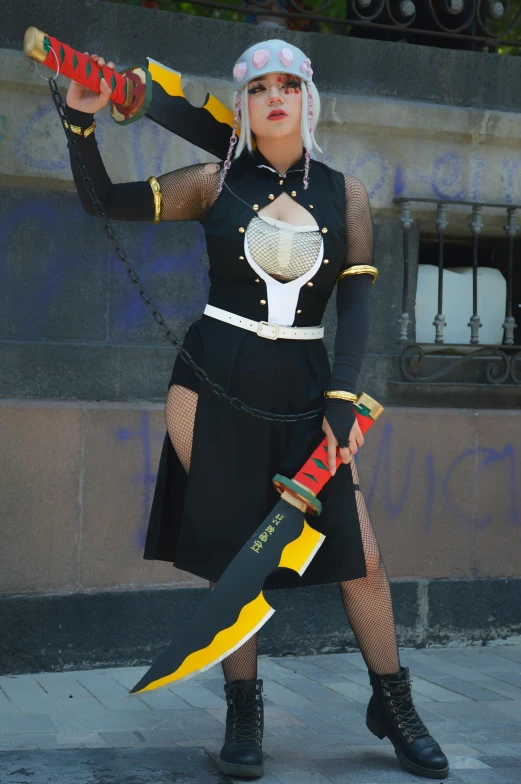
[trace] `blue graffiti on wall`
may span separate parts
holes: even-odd
[[[395,480],[393,439],[396,430],[390,422],[383,427],[377,450],[377,456],[369,482],[364,483],[364,469],[359,467],[367,507],[371,512],[377,491],[382,502],[384,515],[390,520],[401,518],[411,501],[413,473],[421,472],[424,480],[424,496],[416,501],[420,531],[428,537],[432,532],[436,500],[438,515],[441,511],[449,519],[466,526],[472,526],[478,531],[502,521],[506,517],[511,526],[521,527],[521,506],[518,495],[520,489],[518,467],[515,448],[509,443],[500,451],[486,447],[478,447],[464,450],[447,465],[437,466],[432,451],[428,449],[423,456],[419,456],[415,447],[409,445],[406,457],[400,457],[400,481]],[[142,486],[142,503],[139,515],[139,525],[136,536],[138,545],[143,546],[156,477],[151,464],[151,443],[164,441],[165,431],[151,432],[148,411],[141,410],[139,426],[131,430],[123,429],[117,430],[116,439],[122,443],[132,439],[140,445],[143,470],[131,477],[131,482]],[[478,486],[488,468],[499,465],[506,471],[502,478],[507,482],[506,504],[498,505],[496,514],[472,514],[472,503],[465,504],[466,499],[461,496],[460,476],[470,463],[474,472],[474,487]]]
[[[368,150],[361,153],[349,153],[340,161],[327,153],[322,156],[323,161],[361,179],[373,200],[389,186],[396,197],[415,189],[416,182],[428,187],[425,196],[431,195],[441,199],[486,201],[487,165],[500,170],[504,199],[508,204],[516,201],[519,185],[518,171],[521,164],[521,156],[510,156],[499,162],[487,163],[480,152],[471,149],[460,152],[447,148],[431,161],[423,154],[420,167],[391,159],[377,150]],[[208,160],[209,156],[184,142],[175,141],[171,133],[152,122],[143,121],[115,129],[115,124],[106,111],[97,117],[97,141],[102,150],[106,139],[118,143],[119,157],[128,162],[128,170],[133,172],[131,179],[145,179],[152,174],[158,175],[172,168],[172,144],[183,144],[185,164]],[[67,170],[69,164],[65,138],[62,145],[42,145],[42,129],[59,128],[59,121],[52,102],[39,107],[22,125],[16,141],[16,154],[22,162],[36,171],[61,173]],[[8,116],[0,115],[0,142],[7,136]]]
[[[58,210],[51,200],[34,199],[20,200],[2,214],[0,221],[0,300],[7,317],[8,332],[1,337],[32,340],[53,339],[57,313],[62,311],[65,318],[88,280],[88,291],[94,306],[100,309],[100,322],[105,319],[106,329],[102,341],[122,338],[126,343],[131,334],[140,333],[150,325],[150,314],[126,277],[121,264],[108,247],[93,260],[93,250],[84,242],[78,242],[78,224],[85,221],[92,222],[93,238],[102,237],[102,228],[97,219],[83,216],[80,205],[74,202],[70,211]],[[131,259],[145,285],[154,291],[154,299],[168,322],[198,317],[204,307],[208,285],[207,270],[202,261],[206,249],[202,229],[181,249],[175,245],[175,227],[166,224],[156,227],[149,223],[141,225],[130,243],[126,243]],[[172,249],[167,251],[156,250],[165,234],[173,236]],[[30,263],[20,255],[22,249],[21,238],[32,249]],[[179,286],[180,292],[173,301],[162,295],[163,290],[176,291]],[[105,315],[107,295],[102,291],[104,282],[109,293],[110,307]],[[175,275],[174,286],[165,287]],[[122,276],[122,285],[118,283],[117,276]],[[100,330],[96,329],[98,343]]]
[[[406,458],[401,458],[400,479],[397,487],[394,480],[393,463],[393,439],[394,429],[392,423],[387,423],[382,430],[375,464],[365,497],[369,511],[373,504],[377,489],[381,495],[386,516],[392,520],[400,516],[410,501],[412,470],[425,472],[426,488],[422,509],[418,508],[418,515],[422,514],[422,529],[426,535],[431,533],[434,513],[434,503],[436,496],[440,496],[449,518],[465,525],[473,525],[477,531],[487,528],[495,519],[492,513],[481,515],[473,514],[469,504],[462,503],[459,479],[464,468],[470,464],[474,472],[474,487],[479,486],[479,481],[487,470],[496,465],[504,466],[507,480],[506,510],[507,518],[512,526],[521,526],[521,505],[518,499],[519,487],[519,474],[515,447],[509,443],[500,451],[487,447],[476,447],[463,451],[447,467],[437,468],[432,450],[427,450],[423,458],[419,458],[414,447],[410,445]],[[503,518],[505,509],[504,503],[496,513]]]
[[[442,490],[445,501],[453,519],[465,524],[474,525],[477,530],[486,528],[492,522],[492,514],[481,516],[470,514],[468,510],[464,510],[455,500],[456,493],[453,487],[453,477],[460,465],[468,461],[476,465],[477,474],[492,466],[505,463],[506,470],[508,475],[508,489],[506,501],[507,518],[513,526],[521,526],[521,510],[517,498],[517,486],[518,475],[515,450],[512,444],[508,444],[500,451],[486,447],[476,447],[465,451],[454,460],[447,470],[442,481]]]

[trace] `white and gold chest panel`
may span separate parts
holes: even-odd
[[[323,240],[317,225],[293,225],[268,216],[258,214],[252,218],[247,228],[244,239],[245,255],[250,265],[259,277],[266,283],[268,312],[266,321],[290,327],[294,322],[300,290],[304,285],[313,286],[311,280],[321,265],[324,253]]]

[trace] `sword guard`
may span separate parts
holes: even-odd
[[[151,76],[146,68],[141,66],[136,66],[125,69],[119,73],[126,80],[125,91],[125,100],[123,104],[113,104],[111,108],[111,115],[114,121],[122,125],[128,124],[137,120],[144,116],[151,103],[152,95],[152,80]]]
[[[305,512],[316,516],[320,515],[322,510],[322,504],[314,495],[314,494],[303,485],[297,481],[290,479],[277,473],[273,478],[273,483],[278,492],[290,503],[292,503],[292,498],[295,502],[293,505]]]

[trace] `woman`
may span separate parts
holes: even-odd
[[[323,510],[315,525],[327,538],[302,578],[287,569],[270,575],[264,587],[277,588],[338,582],[343,604],[369,670],[373,692],[367,712],[367,727],[380,738],[389,737],[404,768],[430,778],[447,777],[448,761],[418,715],[412,702],[408,670],[400,666],[388,579],[360,488],[353,456],[364,442],[354,414],[353,401],[368,334],[368,300],[374,279],[372,218],[366,190],[356,178],[339,173],[311,158],[320,106],[309,59],[297,47],[276,39],[253,45],[234,64],[235,122],[225,162],[191,166],[142,182],[113,185],[105,170],[95,141],[93,114],[107,104],[111,90],[103,80],[100,96],[72,82],[67,97],[69,121],[107,217],[125,220],[198,220],[204,228],[210,263],[210,292],[205,314],[189,328],[184,345],[193,358],[226,393],[266,412],[296,414],[319,408],[325,396],[325,417],[302,419],[295,423],[262,420],[237,410],[198,379],[190,365],[178,356],[170,381],[165,410],[166,431],[144,557],[163,559],[214,583],[278,500],[270,479],[276,473],[293,476],[326,433],[332,474],[337,446],[343,462],[321,494]],[[262,681],[257,679],[257,635],[223,661],[228,710],[225,741],[217,764],[224,773],[254,777],[262,776]],[[329,366],[319,324],[336,281],[338,322],[333,370]],[[76,163],[71,158],[77,188],[86,212],[94,212]],[[92,54],[92,60],[103,66],[105,60]]]

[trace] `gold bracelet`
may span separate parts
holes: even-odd
[[[373,286],[378,276],[378,270],[376,267],[368,265],[353,265],[347,269],[343,270],[339,275],[336,281],[337,285],[343,278],[350,276],[360,274],[369,274],[372,276],[372,280]]]
[[[324,396],[327,398],[339,399],[354,403],[358,400],[358,395],[340,390],[329,390],[324,393]]]
[[[154,217],[152,221],[154,225],[160,222],[162,205],[162,194],[159,182],[155,177],[152,176],[148,178],[148,182],[151,186],[154,202]]]
[[[84,129],[80,126],[72,125],[66,120],[64,120],[64,124],[66,128],[77,135],[83,136],[84,138],[88,138],[94,131],[96,127],[96,122],[94,121],[89,127]]]

